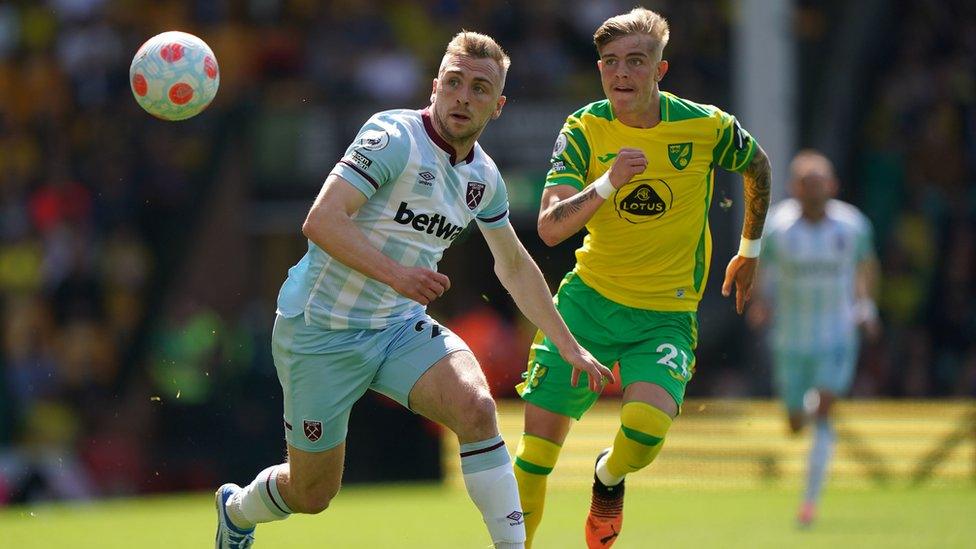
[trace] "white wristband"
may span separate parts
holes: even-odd
[[[608,199],[616,189],[609,180],[609,172],[605,173],[593,183],[595,191],[601,198]]]
[[[738,255],[745,258],[756,258],[760,255],[761,247],[761,239],[757,239],[753,240],[742,237],[740,240]]]

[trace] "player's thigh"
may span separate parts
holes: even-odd
[[[289,445],[305,452],[319,453],[338,446],[346,437],[350,412],[353,405],[365,392],[381,362],[378,347],[373,341],[380,334],[379,330],[349,330],[329,331],[305,324],[303,317],[286,318],[277,316],[272,336],[272,353],[283,395],[285,437]]]
[[[697,320],[694,313],[649,313],[643,325],[645,330],[644,339],[627,347],[620,359],[620,372],[626,400],[639,400],[647,402],[668,413],[677,414],[683,402],[686,388],[694,373],[696,360],[694,350],[697,344]],[[661,392],[665,392],[673,402],[669,403]]]
[[[852,343],[818,353],[814,358],[815,370],[813,382],[813,386],[818,389],[827,391],[836,396],[844,396],[849,392],[855,372],[858,353],[858,346]]]
[[[624,392],[623,398],[624,402],[640,402],[648,404],[667,414],[672,418],[677,417],[679,410],[678,405],[671,393],[666,389],[660,385],[651,382],[637,381],[628,385]]]
[[[472,424],[480,422],[486,436],[496,429],[494,403],[484,376],[477,361],[472,353],[466,350],[458,350],[442,358],[424,373],[414,386],[409,396],[410,407],[417,413],[442,424],[459,434],[466,434],[477,426]]]
[[[773,350],[773,358],[774,380],[777,393],[783,402],[787,410],[792,414],[802,413],[804,409],[804,398],[807,392],[814,387],[813,352],[794,349],[779,348]]]
[[[524,412],[524,425],[523,432],[528,435],[539,437],[557,444],[562,445],[566,438],[571,427],[571,418],[567,415],[553,412],[535,405],[530,402],[526,402]]]
[[[386,346],[386,356],[370,386],[372,390],[388,396],[408,409],[418,412],[415,402],[439,398],[450,398],[460,389],[476,387],[488,390],[484,375],[465,342],[450,330],[442,326],[428,315],[423,314],[405,322],[397,328],[395,335]],[[437,390],[444,390],[445,395],[428,395]],[[441,364],[446,364],[447,372],[441,373]],[[436,370],[438,374],[430,376]]]

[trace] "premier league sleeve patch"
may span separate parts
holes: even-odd
[[[388,144],[390,139],[389,133],[382,130],[368,130],[361,135],[357,143],[357,146],[366,150],[373,151],[383,150]]]

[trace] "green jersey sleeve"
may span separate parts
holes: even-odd
[[[582,127],[575,116],[571,116],[564,125],[556,139],[550,162],[551,166],[547,174],[545,186],[570,185],[580,190],[585,186],[590,160],[590,147]]]
[[[742,128],[735,117],[718,109],[716,116],[718,123],[718,139],[713,151],[713,160],[715,164],[729,171],[738,172],[744,171],[754,156],[757,144],[750,134]]]

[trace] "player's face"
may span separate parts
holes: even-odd
[[[637,115],[656,112],[660,105],[655,101],[658,82],[662,79],[668,68],[667,62],[660,59],[653,39],[649,35],[635,34],[621,37],[603,46],[600,51],[600,59],[597,64],[600,71],[603,90],[617,115],[626,114]]]
[[[793,180],[793,191],[794,195],[803,208],[817,210],[823,208],[827,201],[835,195],[837,187],[836,181],[832,173],[824,166],[817,164],[812,164],[794,173]]]
[[[433,82],[433,88],[431,97],[433,117],[440,133],[449,142],[462,142],[477,138],[490,120],[499,117],[506,98],[501,95],[502,87],[502,70],[497,62],[489,58],[475,58],[453,54],[446,60],[438,77]]]

